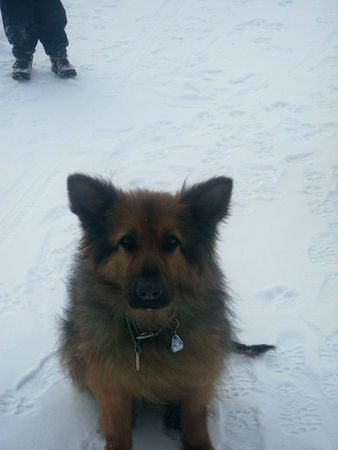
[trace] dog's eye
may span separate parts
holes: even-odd
[[[130,251],[136,248],[136,242],[133,236],[128,234],[127,234],[121,238],[119,242],[120,245],[125,249]]]
[[[164,245],[165,250],[170,251],[174,250],[180,243],[179,239],[175,236],[174,235],[170,235],[166,237]]]

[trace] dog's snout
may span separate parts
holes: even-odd
[[[163,276],[160,272],[158,267],[154,265],[146,264],[142,268],[133,285],[132,290],[129,291],[128,301],[130,306],[137,309],[145,309],[149,310],[163,308],[169,304],[173,296],[173,291],[163,278]]]
[[[160,298],[163,293],[163,288],[160,280],[154,277],[143,277],[138,280],[136,286],[136,293],[138,298],[142,301],[148,302],[149,301],[155,301]]]

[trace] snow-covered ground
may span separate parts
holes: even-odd
[[[61,81],[54,76],[42,48],[38,46],[31,83],[20,84],[10,79],[11,52],[2,30],[0,36],[0,259],[0,450],[100,450],[105,446],[98,430],[96,406],[92,400],[77,393],[60,371],[56,351],[56,318],[66,301],[65,281],[79,233],[76,217],[68,210],[65,183],[68,174],[77,171],[111,177],[121,187],[139,187],[175,191],[187,177],[190,183],[220,174],[234,177],[233,216],[222,229],[219,256],[233,291],[240,339],[248,343],[273,343],[279,350],[255,361],[234,356],[214,405],[214,417],[210,419],[210,431],[217,450],[249,450],[338,449],[338,42],[338,1],[332,0],[64,0],[68,15],[69,57],[80,73],[76,80]],[[180,443],[165,436],[155,411],[140,418],[134,433],[134,450],[176,450]]]

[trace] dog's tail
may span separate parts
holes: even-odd
[[[234,341],[232,341],[232,352],[240,354],[254,358],[263,354],[271,350],[276,350],[276,347],[272,345],[261,344],[257,345],[248,345],[250,346]]]

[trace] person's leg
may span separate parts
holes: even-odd
[[[0,0],[1,13],[4,27],[5,33],[9,42],[12,46],[12,53],[16,59],[13,66],[12,78],[19,80],[26,80],[30,79],[31,75],[33,54],[38,40],[37,27],[34,18],[34,0]]]
[[[67,55],[66,47],[68,46],[68,41],[65,29],[67,22],[66,12],[60,0],[35,0],[35,20],[37,24],[38,33],[38,37],[42,44],[47,55],[55,57],[66,57]]]
[[[74,68],[69,62],[67,58],[67,51],[68,41],[65,29],[67,22],[66,12],[60,0],[36,0],[35,17],[38,28],[38,37],[44,47],[46,54],[50,56],[52,63],[52,71],[62,78],[68,78],[76,76],[76,72]]]
[[[5,33],[9,42],[13,46],[12,50],[13,54],[16,58],[25,58],[28,54],[30,57],[34,53],[38,38],[37,27],[34,18],[34,0],[1,0],[0,3],[2,17]]]

